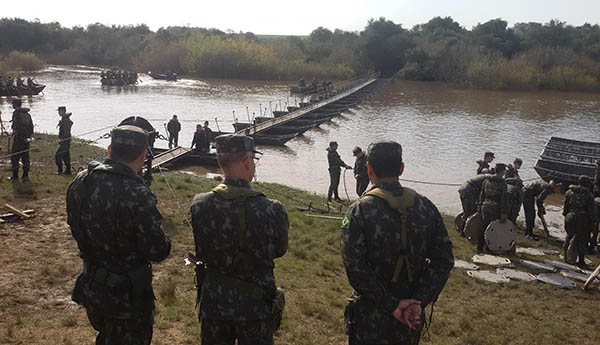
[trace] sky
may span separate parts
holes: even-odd
[[[101,1],[79,0],[27,0],[25,4],[17,6],[1,6],[0,17],[21,18],[29,20],[39,19],[42,23],[57,21],[65,27],[82,26],[97,22],[109,25],[147,24],[152,30],[169,26],[186,26],[212,28],[261,34],[294,35],[308,35],[313,30],[320,26],[333,30],[362,31],[370,18],[384,17],[408,29],[428,21],[435,16],[451,17],[467,29],[491,19],[502,18],[511,26],[519,22],[535,22],[546,23],[553,19],[558,19],[570,25],[578,26],[585,23],[600,24],[600,0],[501,0],[325,0],[305,0],[297,1],[275,0],[191,0],[187,1],[179,0],[162,1],[150,0],[105,0]]]

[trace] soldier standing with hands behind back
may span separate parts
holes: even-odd
[[[57,167],[57,174],[63,174],[63,162],[65,166],[64,175],[71,175],[70,151],[71,135],[71,128],[73,123],[70,119],[71,113],[66,113],[66,106],[58,106],[58,113],[61,118],[58,124],[59,132],[59,146],[57,151],[55,155],[55,160]]]
[[[12,147],[11,158],[12,176],[8,178],[13,182],[17,182],[18,180],[19,161],[22,161],[23,169],[22,180],[28,180],[30,167],[30,158],[29,151],[33,133],[33,122],[28,108],[23,108],[21,99],[14,99],[12,103],[14,110],[12,118],[13,142]]]
[[[251,188],[250,184],[255,172],[255,154],[253,138],[241,135],[229,134],[216,137],[217,160],[225,175],[224,182],[209,192],[196,195],[192,201],[191,214],[195,243],[196,255],[206,266],[197,268],[197,280],[199,299],[199,317],[201,325],[201,345],[234,344],[236,338],[239,345],[273,345],[273,331],[278,328],[283,307],[283,294],[276,288],[274,276],[274,259],[282,256],[287,252],[289,220],[285,209],[280,202],[268,199],[261,193]],[[202,281],[201,275],[207,277]]]
[[[162,229],[162,217],[157,208],[156,198],[138,174],[141,170],[146,156],[148,134],[138,127],[125,125],[115,128],[111,133],[111,143],[108,148],[109,158],[102,163],[94,161],[90,162],[87,169],[80,173],[71,184],[67,192],[67,220],[83,261],[83,271],[76,280],[72,300],[85,307],[90,323],[99,332],[95,344],[125,344],[146,345],[151,343],[154,317],[154,296],[152,288],[152,271],[150,262],[163,261],[170,254],[171,244]]]
[[[169,135],[169,149],[173,148],[174,144],[174,147],[178,147],[178,135],[181,129],[181,125],[177,118],[177,115],[173,115],[172,119],[168,122],[167,126],[167,130]]]
[[[343,261],[350,284],[354,289],[352,300],[345,313],[345,327],[351,345],[376,344],[418,344],[422,327],[421,321],[425,306],[435,302],[446,283],[454,263],[452,244],[439,211],[427,198],[400,184],[399,177],[403,173],[402,148],[397,142],[388,141],[374,143],[369,146],[367,153],[367,170],[373,187],[349,207],[341,225],[341,248]]]

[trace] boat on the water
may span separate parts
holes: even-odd
[[[0,97],[11,97],[30,96],[37,95],[45,89],[46,85],[37,84],[39,85],[15,87],[17,86],[7,87],[0,87]]]
[[[153,73],[151,70],[150,72],[149,70],[148,75],[154,79],[159,80],[173,81],[177,81],[179,79],[177,74],[175,73]]]
[[[169,164],[185,165],[202,166],[218,166],[217,160],[216,153],[209,153],[198,150],[188,148],[184,154],[177,156],[177,158],[169,161]],[[160,159],[162,155],[166,154],[170,150],[166,148],[153,148],[153,159],[156,160]]]
[[[546,144],[534,168],[539,175],[546,181],[553,180],[560,182],[566,185],[573,184],[577,184],[579,175],[585,175],[594,178],[596,170],[596,161],[600,160],[600,143],[575,140],[557,137],[551,137]]]

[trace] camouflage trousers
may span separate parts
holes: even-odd
[[[567,236],[563,245],[565,257],[567,257],[567,251],[570,245],[575,246],[578,258],[578,262],[584,263],[584,258],[588,248],[588,243],[590,239],[590,234],[592,225],[586,214],[577,214],[570,212],[565,217],[565,229],[567,233]]]
[[[237,338],[237,345],[273,345],[273,319],[247,321],[225,320],[219,320],[200,318],[201,328],[201,345],[234,345]]]
[[[535,207],[535,198],[524,198],[523,201],[523,207],[525,215],[526,225],[526,229],[529,230],[533,230],[535,223],[536,214]]]
[[[462,215],[463,220],[462,225],[464,230],[464,226],[468,218],[472,215],[477,211],[477,205],[478,195],[475,194],[466,190],[462,192],[459,192],[461,203],[463,210],[463,217]]]
[[[11,154],[11,164],[13,177],[17,177],[19,168],[19,161],[21,161],[23,168],[23,176],[28,176],[28,172],[30,168],[30,156],[29,154],[30,144],[26,142],[25,143],[17,142],[16,139],[13,143]]]
[[[331,200],[332,195],[336,196],[334,197],[339,199],[338,188],[340,180],[341,172],[339,169],[331,169],[329,170],[330,180],[330,184],[328,192],[328,200]]]
[[[358,196],[360,197],[364,193],[367,188],[369,184],[369,180],[368,179],[366,180],[357,180],[356,183],[356,191]]]
[[[148,345],[152,342],[153,313],[141,316],[139,315],[130,319],[116,319],[108,317],[101,313],[99,313],[90,306],[86,308],[89,321],[95,330],[99,332],[96,338],[95,345]]]

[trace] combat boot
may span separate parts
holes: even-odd
[[[14,182],[18,182],[18,170],[14,170],[13,168],[12,172],[12,176],[8,177],[7,179],[14,183]]]

